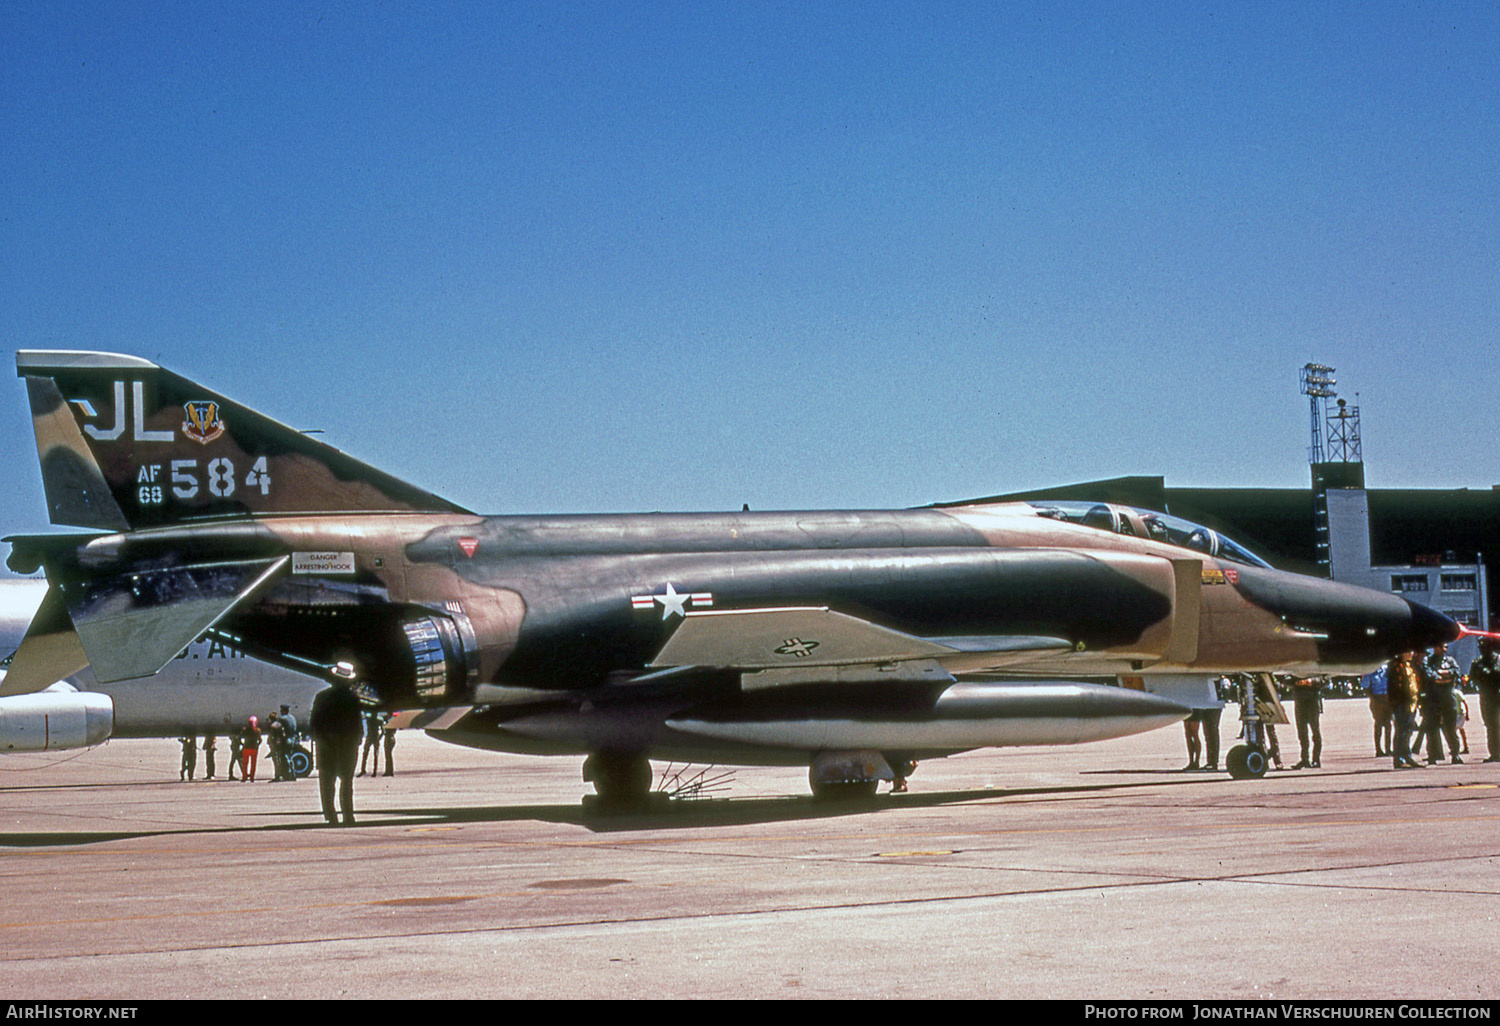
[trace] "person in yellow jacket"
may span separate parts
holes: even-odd
[[[1410,745],[1421,691],[1421,683],[1412,653],[1403,653],[1389,664],[1387,670],[1387,685],[1393,718],[1392,747],[1393,767],[1397,769],[1420,768],[1420,764],[1412,758]]]

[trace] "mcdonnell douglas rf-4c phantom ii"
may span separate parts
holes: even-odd
[[[20,351],[16,365],[27,386],[51,521],[92,532],[11,537],[10,568],[26,574],[44,567],[51,587],[3,683],[10,694],[43,687],[90,664],[98,681],[151,676],[204,634],[262,659],[329,679],[353,680],[365,699],[391,709],[459,709],[434,736],[473,747],[540,754],[587,754],[584,773],[604,800],[631,802],[650,792],[652,757],[715,763],[808,765],[815,794],[866,794],[920,760],[988,746],[1074,743],[1129,734],[1182,720],[1187,708],[1147,692],[1072,680],[1092,675],[1364,672],[1394,654],[1458,637],[1454,622],[1399,597],[1278,571],[1220,535],[1164,515],[1123,508],[1017,503],[880,511],[480,517],[142,359],[105,353]]]

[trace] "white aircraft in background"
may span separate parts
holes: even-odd
[[[285,704],[305,728],[314,694],[328,685],[321,680],[251,658],[216,641],[196,641],[154,677],[99,684],[89,668],[36,693],[0,697],[0,752],[33,752],[93,746],[111,737],[172,737],[229,734],[240,729],[251,715],[263,717]],[[0,578],[0,669],[6,668],[48,590],[45,579]]]

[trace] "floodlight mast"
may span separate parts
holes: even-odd
[[[1315,363],[1308,363],[1300,371],[1301,392],[1310,397],[1310,417],[1312,442],[1309,452],[1309,463],[1317,464],[1325,461],[1322,424],[1323,418],[1323,400],[1337,396],[1332,387],[1338,382],[1332,376],[1335,368]]]
[[[1337,396],[1332,386],[1337,383],[1333,376],[1334,368],[1322,364],[1308,363],[1301,369],[1300,376],[1302,393],[1309,396],[1310,410],[1311,445],[1309,451],[1309,460],[1312,470],[1314,523],[1316,539],[1317,562],[1323,577],[1331,576],[1330,540],[1326,497],[1325,458],[1323,439],[1323,411],[1326,400]]]

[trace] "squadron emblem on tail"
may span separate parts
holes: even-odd
[[[183,434],[192,440],[205,445],[220,437],[224,432],[225,426],[219,415],[219,408],[217,402],[207,401],[192,401],[184,404],[186,419],[182,425]]]

